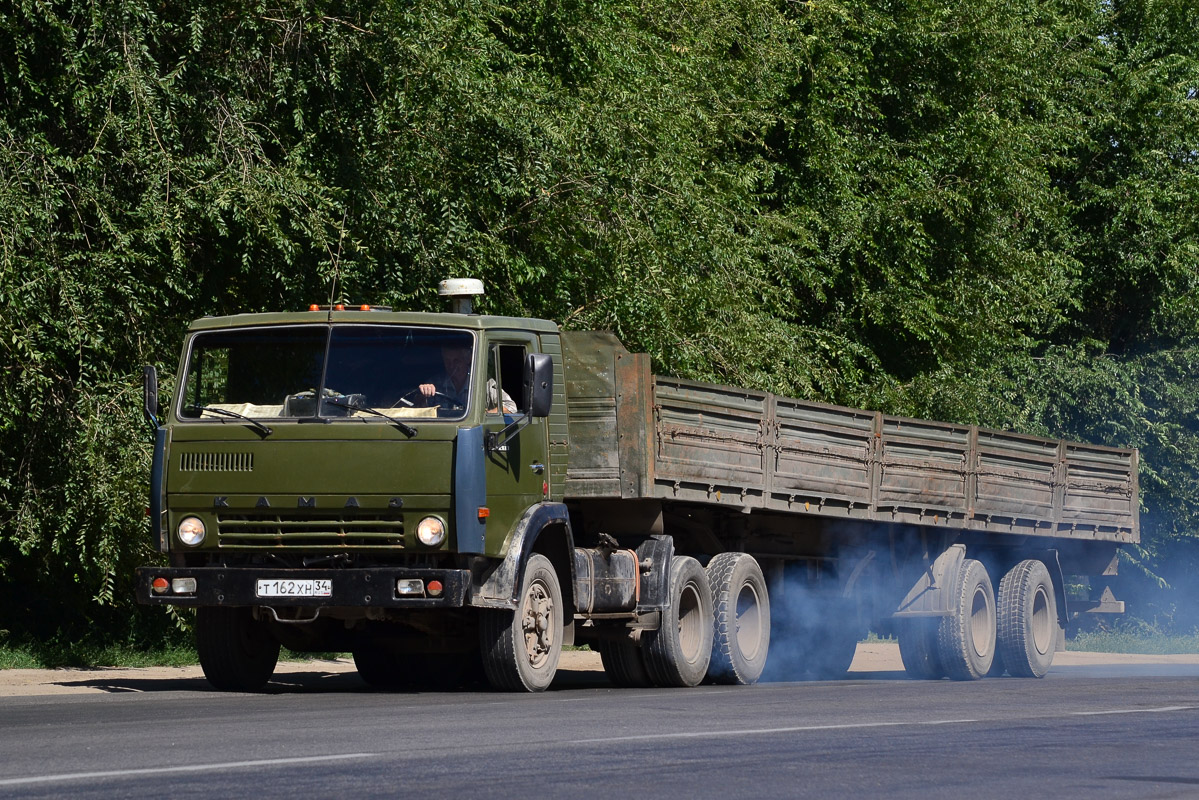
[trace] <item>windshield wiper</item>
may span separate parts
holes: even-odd
[[[202,405],[190,405],[187,409],[197,412],[210,412],[215,414],[245,421],[250,426],[264,438],[272,434],[273,430],[266,425],[252,418],[242,414],[217,407]]]
[[[389,416],[372,408],[344,401],[338,398],[324,398],[325,403],[355,411],[359,411],[376,416],[381,417],[395,425],[397,428],[409,438],[416,436],[418,432],[417,429],[399,420]]]

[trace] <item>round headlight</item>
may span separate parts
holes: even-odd
[[[445,524],[439,519],[435,517],[426,517],[418,523],[416,534],[419,541],[426,546],[435,546],[439,545],[444,541],[446,533]]]
[[[178,539],[184,544],[188,546],[196,546],[203,542],[206,534],[206,530],[203,522],[197,517],[190,516],[183,519],[178,526],[177,533]]]

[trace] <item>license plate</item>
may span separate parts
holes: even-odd
[[[275,579],[263,580],[256,581],[256,593],[258,597],[330,597],[332,592],[331,580],[325,579]]]

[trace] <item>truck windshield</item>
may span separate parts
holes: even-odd
[[[179,410],[181,419],[232,420],[224,411],[251,418],[287,418],[317,417],[385,422],[387,417],[461,419],[467,412],[473,368],[474,335],[468,331],[377,325],[337,325],[330,326],[296,326],[216,331],[197,334],[192,341]]]

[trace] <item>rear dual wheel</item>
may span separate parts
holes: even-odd
[[[712,653],[707,675],[716,684],[753,684],[760,678],[765,667],[771,636],[770,604],[765,580],[760,567],[753,557],[745,553],[725,552],[713,557],[705,569],[713,596],[714,618]]]
[[[1009,570],[1000,581],[998,604],[998,660],[1012,677],[1043,677],[1048,671],[1054,656],[1058,626],[1055,590],[1048,570],[1043,562],[1031,559],[1022,561]]]
[[[898,634],[900,655],[906,672],[911,678],[925,680],[938,679],[945,676],[945,672],[940,662],[937,641],[939,618],[918,618],[904,621],[899,627]]]
[[[712,559],[705,570],[691,557],[677,556],[672,560],[672,598],[658,631],[642,633],[640,643],[628,638],[600,640],[599,649],[605,670],[612,683],[618,687],[695,686],[706,677],[714,682],[728,684],[751,684],[758,680],[765,666],[770,640],[770,606],[765,580],[757,561],[745,553],[721,553]]]
[[[628,638],[620,639],[604,639],[598,642],[598,647],[605,672],[613,685],[619,688],[643,688],[652,686],[653,682],[646,668],[642,650],[638,643]]]
[[[689,556],[675,556],[671,563],[671,603],[663,610],[660,628],[642,633],[642,645],[645,668],[650,679],[655,685],[667,687],[689,687],[698,685],[706,675],[711,658],[714,632],[713,623],[713,599],[706,572],[699,562]]]
[[[983,564],[977,560],[965,559],[958,570],[956,583],[945,588],[949,595],[950,614],[937,618],[919,618],[904,620],[899,627],[900,654],[906,670],[911,677],[919,679],[936,679],[947,677],[957,680],[972,680],[984,677],[991,671],[996,656],[997,626],[996,600],[991,581]]]
[[[947,676],[956,680],[974,680],[984,677],[990,670],[995,656],[997,628],[995,598],[991,581],[983,564],[977,560],[965,559],[958,572],[958,580],[950,599],[950,614],[942,618],[938,630],[937,640],[939,660]]]

